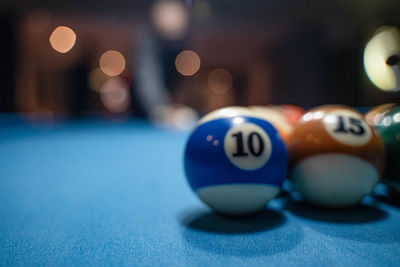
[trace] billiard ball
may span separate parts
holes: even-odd
[[[198,124],[199,124],[218,118],[226,118],[238,116],[252,116],[254,115],[252,111],[249,108],[240,106],[230,106],[228,107],[221,108],[210,112],[203,116],[198,122]]]
[[[293,126],[292,126],[284,115],[274,106],[249,106],[250,110],[254,113],[253,116],[263,119],[271,123],[277,130],[279,132],[285,143],[287,143],[289,137],[293,130]]]
[[[398,193],[400,193],[400,166],[399,162],[400,158],[400,106],[393,106],[389,111],[385,113],[383,117],[376,126],[376,129],[382,138],[385,147],[386,157],[386,164],[383,182]]]
[[[278,105],[277,107],[279,110],[286,118],[290,124],[295,125],[300,119],[303,115],[304,115],[305,111],[304,109],[298,106],[290,104],[287,104],[283,105]]]
[[[265,207],[266,203],[277,195],[286,176],[288,164],[288,158],[285,146],[278,132],[269,122],[255,117],[241,115],[239,116],[217,117],[212,119],[202,120],[192,132],[187,142],[184,157],[184,167],[187,180],[191,188],[201,200],[217,212],[232,215],[242,215],[255,212]]]
[[[378,125],[387,112],[394,108],[397,105],[394,103],[386,103],[388,104],[383,104],[375,107],[368,111],[365,116],[365,120],[370,126],[375,127]]]
[[[315,108],[306,113],[296,125],[289,141],[290,171],[290,179],[295,189],[300,192],[304,199],[315,204],[330,207],[346,207],[357,203],[366,195],[371,192],[378,181],[383,171],[385,158],[383,143],[372,128],[365,122],[361,113],[349,107],[336,105],[328,105]]]

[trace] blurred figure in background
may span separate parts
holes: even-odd
[[[156,2],[153,6],[151,12],[151,26],[145,24],[140,31],[135,56],[135,70],[133,75],[135,83],[133,85],[134,104],[138,108],[139,113],[147,117],[154,123],[163,127],[183,129],[189,128],[194,124],[198,117],[197,113],[194,109],[176,101],[176,94],[179,87],[179,74],[176,68],[175,63],[177,56],[183,49],[185,41],[185,36],[189,21],[188,13],[185,7],[181,2],[172,0]]]

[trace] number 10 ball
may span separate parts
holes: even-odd
[[[384,168],[384,148],[381,140],[370,126],[366,124],[361,113],[351,108],[331,105],[313,109],[306,113],[296,125],[288,144],[291,164],[291,173],[290,178],[295,189],[301,193],[304,199],[316,204],[331,207],[345,207],[355,204],[360,201],[362,197],[371,192],[381,176]]]
[[[277,195],[285,178],[288,165],[288,158],[286,149],[282,140],[275,128],[267,121],[250,116],[247,114],[242,116],[238,115],[227,117],[213,117],[209,120],[201,120],[190,136],[186,146],[184,162],[185,172],[189,185],[201,200],[217,212],[234,215],[240,215],[252,213],[264,208],[267,202]]]

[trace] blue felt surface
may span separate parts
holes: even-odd
[[[50,128],[38,129],[18,122],[0,126],[0,265],[130,265],[153,266],[163,265],[256,266],[308,266],[317,264],[321,266],[400,266],[400,201],[389,198],[379,190],[375,197],[367,198],[362,205],[349,210],[333,211],[318,209],[292,200],[284,195],[270,203],[268,210],[249,218],[236,219],[221,217],[212,213],[199,202],[184,180],[182,161],[184,145],[188,134],[171,132],[153,128],[142,122],[134,121],[119,124],[91,121],[59,123]]]

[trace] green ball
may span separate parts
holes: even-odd
[[[384,179],[390,188],[400,191],[400,106],[396,106],[386,113],[384,117],[381,119],[376,127],[377,132],[379,133],[383,141],[385,146],[386,156],[386,166],[384,175]]]

